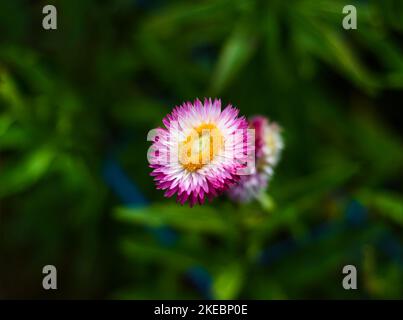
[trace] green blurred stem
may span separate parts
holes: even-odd
[[[270,213],[275,209],[275,203],[272,197],[269,195],[263,192],[257,198],[257,200],[260,204],[262,208],[265,212]]]

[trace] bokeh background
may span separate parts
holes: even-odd
[[[403,298],[403,198],[402,191],[403,147],[402,134],[403,74],[403,2],[399,0],[364,1],[314,0],[287,1],[229,0],[206,1],[120,0],[111,1],[79,0],[51,1],[1,0],[0,10],[0,298],[194,299],[275,299],[320,298],[324,299]],[[250,204],[237,206],[223,197],[201,207],[182,207],[155,189],[145,155],[150,145],[145,139],[149,130],[162,124],[161,120],[176,105],[197,97],[220,97],[224,103],[233,103],[246,117],[261,113],[282,125],[286,147],[266,196]],[[54,3],[58,11],[58,30],[48,32],[42,28],[42,7]],[[42,267],[49,264],[56,265],[58,272],[58,291],[42,290]],[[342,287],[342,267],[348,264],[356,265],[358,272],[358,290],[345,291]],[[354,3],[358,12],[358,30],[342,29],[342,7]]]

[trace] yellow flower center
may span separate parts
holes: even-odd
[[[271,150],[276,150],[278,148],[277,141],[273,132],[271,132],[265,136],[265,140],[266,144],[270,149]]]
[[[203,124],[193,130],[189,136],[179,144],[179,162],[185,169],[191,172],[201,169],[206,164],[210,163],[214,158],[223,148],[224,144],[222,135],[218,129],[214,124]]]

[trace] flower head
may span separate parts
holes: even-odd
[[[158,189],[165,190],[165,196],[170,197],[176,194],[178,202],[182,204],[189,200],[191,207],[196,203],[203,204],[207,196],[210,200],[225,191],[234,183],[239,180],[239,171],[244,168],[247,157],[249,142],[247,134],[248,123],[244,117],[238,117],[238,110],[230,105],[221,111],[221,100],[204,99],[204,103],[197,99],[193,103],[187,102],[176,108],[162,120],[165,127],[156,129],[149,155],[150,166],[153,170],[151,174],[153,176]]]
[[[231,187],[228,194],[231,199],[238,202],[248,202],[255,198],[267,188],[270,179],[273,173],[273,169],[277,164],[280,158],[281,152],[283,148],[283,142],[280,131],[281,131],[280,127],[275,123],[270,123],[268,119],[262,116],[255,116],[249,120],[249,127],[255,130],[255,152],[256,168],[255,172],[250,175],[246,175],[241,177],[238,184]]]
[[[273,169],[277,164],[280,159],[281,152],[284,146],[283,141],[281,134],[281,128],[277,123],[273,122],[269,122],[269,120],[263,116],[255,116],[250,119],[249,124],[250,128],[255,129],[255,139],[256,147],[255,152],[257,164],[257,171],[263,171],[268,173],[269,175],[273,175]]]

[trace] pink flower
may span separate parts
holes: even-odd
[[[187,102],[176,108],[162,120],[165,128],[155,128],[155,134],[149,154],[149,161],[157,188],[165,191],[165,197],[177,196],[177,201],[183,204],[188,200],[192,207],[195,203],[203,204],[206,198],[212,199],[225,191],[240,178],[240,172],[245,166],[247,159],[248,148],[251,144],[247,137],[247,120],[243,117],[238,117],[238,110],[230,105],[221,111],[221,100],[204,99],[204,103],[197,99],[193,103]]]
[[[281,152],[283,148],[283,141],[281,135],[281,128],[275,123],[270,123],[268,119],[263,116],[255,116],[249,120],[249,127],[255,130],[255,148],[256,170],[253,174],[242,176],[238,184],[232,186],[228,192],[229,197],[233,200],[239,202],[249,202],[257,197],[267,189],[269,181],[273,173],[273,170],[279,161]]]

